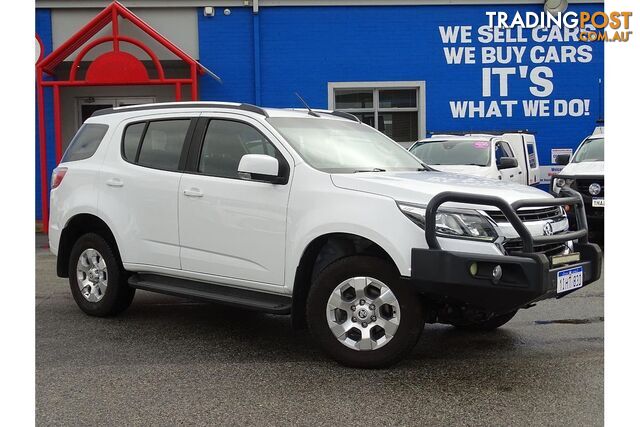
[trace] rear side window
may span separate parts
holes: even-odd
[[[127,161],[151,168],[173,171],[178,170],[183,148],[192,119],[177,119],[175,120],[165,120],[134,124],[127,127],[123,139],[122,155]]]
[[[66,162],[82,160],[90,158],[97,150],[108,129],[108,126],[103,124],[84,124],[78,131],[72,140],[63,157],[61,162]]]
[[[527,147],[528,159],[530,167],[531,168],[533,169],[538,167],[538,160],[537,162],[536,152],[534,144],[531,143],[527,143]]]
[[[135,162],[138,149],[144,130],[146,126],[146,122],[144,123],[139,123],[128,126],[126,129],[123,141],[123,151],[122,153],[125,159],[131,162]]]

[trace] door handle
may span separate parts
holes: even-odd
[[[192,189],[187,189],[183,190],[183,194],[188,197],[199,197],[197,198],[203,197],[203,194],[201,190],[196,188],[190,188]]]
[[[111,178],[106,181],[106,185],[112,187],[123,187],[124,184],[122,180],[118,178]]]

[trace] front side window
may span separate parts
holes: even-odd
[[[500,162],[501,158],[506,157],[514,157],[513,153],[510,147],[507,143],[503,142],[497,142],[495,146],[495,150],[496,164]]]
[[[467,165],[488,166],[490,161],[490,143],[486,141],[462,140],[438,140],[434,141],[426,140],[418,143],[412,147],[411,152],[428,165]]]
[[[187,134],[191,121],[190,119],[176,119],[174,120],[167,120],[151,121],[147,123],[139,123],[128,126],[123,139],[123,148],[122,152],[124,159],[142,166],[171,171],[177,171]]]
[[[285,164],[284,160],[274,147],[259,131],[247,124],[235,121],[214,119],[209,122],[205,136],[199,161],[198,172],[209,175],[230,178],[238,178],[238,168],[241,158],[246,154],[264,154],[279,159],[281,165]]]
[[[274,117],[267,119],[310,166],[319,170],[331,173],[351,173],[367,171],[377,171],[422,170],[425,166],[407,151],[382,134],[361,123],[350,121],[309,118]]]
[[[379,130],[397,142],[412,142],[419,138],[419,104],[418,100],[419,88],[392,87],[350,88],[334,88],[333,109],[351,113],[357,117],[363,122]]]
[[[573,162],[576,163],[585,162],[604,161],[604,138],[595,138],[593,139],[589,139],[584,142],[575,155]]]
[[[108,126],[103,124],[92,124],[91,123],[82,125],[72,140],[63,157],[61,162],[67,162],[87,159],[93,156],[97,150],[108,129]]]

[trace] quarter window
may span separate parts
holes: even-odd
[[[530,168],[534,169],[538,167],[538,161],[536,155],[535,145],[532,143],[527,143],[527,148],[529,164]]]
[[[285,164],[284,160],[275,148],[263,135],[250,125],[235,121],[214,119],[210,121],[207,127],[198,167],[200,173],[214,176],[230,178],[238,178],[238,168],[241,158],[246,154],[265,154],[278,159],[281,165]]]
[[[78,131],[72,140],[61,161],[62,162],[67,162],[87,159],[93,156],[97,150],[108,129],[108,126],[103,124],[84,124]]]

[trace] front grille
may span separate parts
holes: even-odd
[[[539,253],[544,253],[547,257],[563,254],[568,247],[566,243],[552,243],[550,244],[546,244],[534,246],[534,252]],[[503,247],[508,255],[512,255],[519,252],[522,252],[523,246],[521,239],[511,239],[513,240],[508,240],[503,243]]]
[[[562,216],[563,214],[561,207],[547,207],[543,208],[521,210],[517,212],[518,217],[524,222],[528,222],[556,218]],[[504,214],[500,211],[485,211],[495,222],[499,223],[508,221]]]
[[[582,194],[590,197],[594,197],[590,194],[589,189],[590,186],[595,183],[601,186],[601,192],[597,195],[595,197],[604,197],[604,178],[598,178],[592,179],[586,178],[588,179],[576,179],[575,186],[576,190]]]

